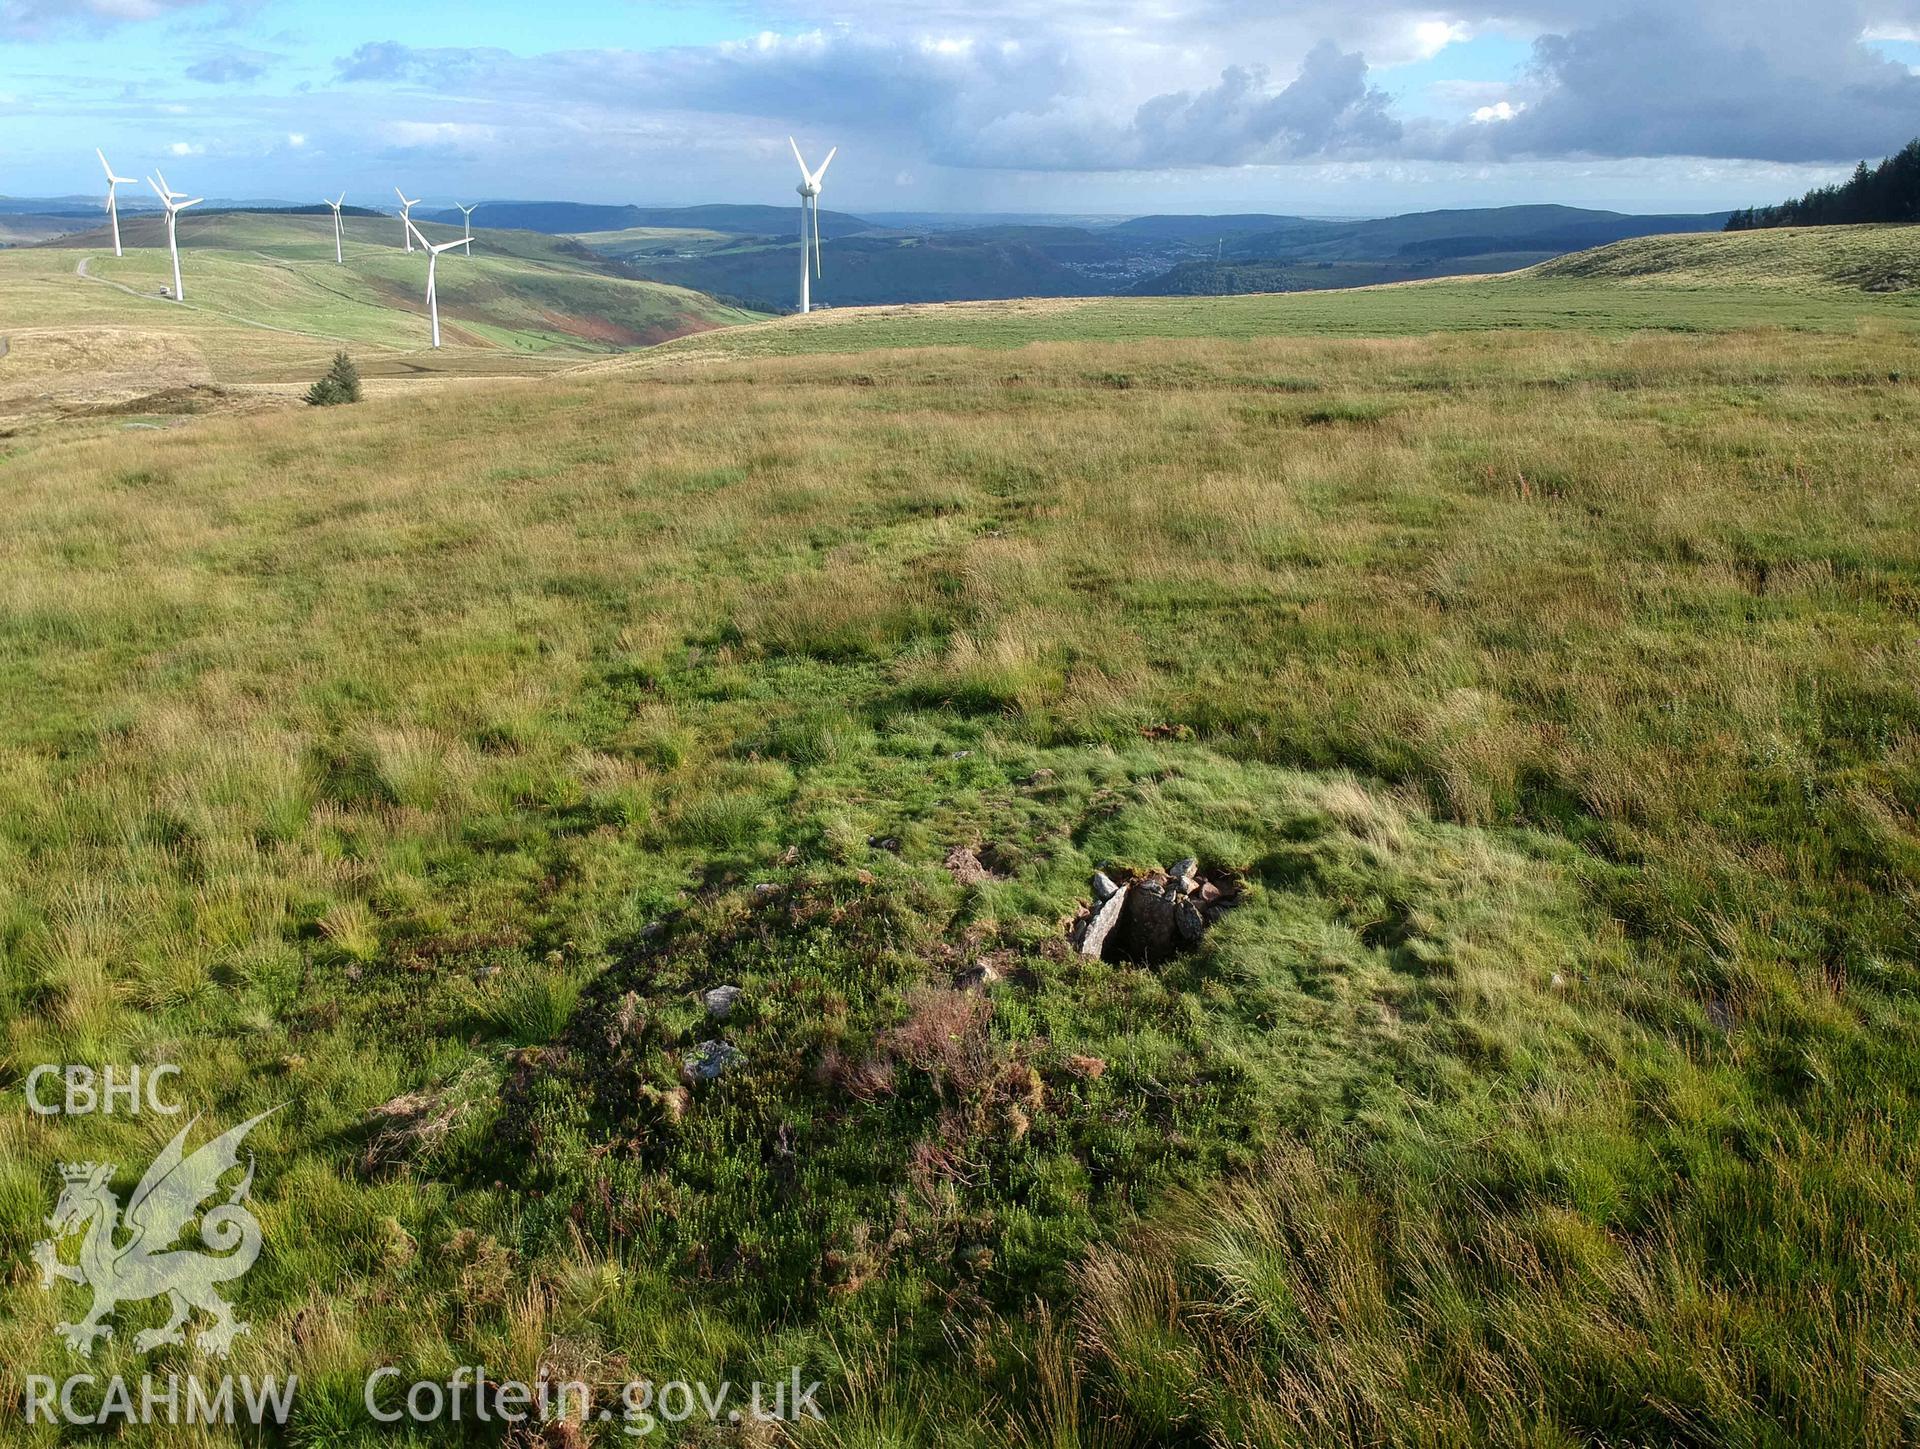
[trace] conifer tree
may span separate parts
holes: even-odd
[[[315,406],[328,406],[358,402],[362,397],[361,381],[356,367],[347,353],[343,351],[337,353],[327,374],[312,386],[305,395],[306,403]]]

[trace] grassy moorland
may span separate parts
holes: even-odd
[[[1489,330],[1360,339],[1239,336],[694,361],[115,437],[42,433],[0,456],[0,1017],[9,1085],[35,1061],[177,1061],[192,1105],[222,1124],[286,1103],[253,1137],[267,1253],[243,1284],[236,1370],[301,1375],[292,1443],[371,1443],[360,1383],[381,1362],[423,1378],[481,1361],[498,1377],[826,1379],[828,1419],[795,1442],[876,1445],[1891,1443],[1920,1434],[1915,876],[1920,869],[1919,394],[1906,304],[1820,292],[1806,331]],[[1062,937],[1096,864],[1145,868],[1189,853],[1247,886],[1198,951],[1157,966],[1076,958]],[[0,1117],[0,1259],[25,1264],[63,1158],[117,1161],[123,1190],[177,1124],[121,1115],[56,1123]],[[18,1271],[0,1289],[0,1387],[73,1370],[51,1331],[75,1307]],[[135,1359],[127,1341],[157,1310],[130,1307],[92,1372],[191,1366],[187,1349]],[[678,1069],[715,1037],[741,1054],[718,1080],[682,1087]],[[743,993],[717,1024],[698,994],[723,983]],[[623,1442],[617,1422],[552,1442]],[[757,1442],[687,1426],[677,1442]],[[142,1443],[211,1442],[158,1427]]]

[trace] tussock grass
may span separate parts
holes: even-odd
[[[831,1381],[822,1443],[1895,1442],[1915,1434],[1913,872],[1918,861],[1914,344],[1877,299],[1848,330],[1162,339],[692,363],[190,427],[136,439],[40,433],[0,461],[0,1048],[10,1082],[36,1061],[179,1061],[192,1105],[225,1122],[285,1101],[254,1139],[268,1252],[244,1284],[237,1368],[306,1379],[297,1443],[355,1442],[360,1378],[375,1364],[774,1380],[795,1362]],[[1071,958],[1060,937],[1096,863],[1149,867],[1192,852],[1250,884],[1198,954],[1163,970]],[[0,1254],[24,1263],[57,1159],[98,1156],[133,1174],[166,1136],[150,1119],[0,1120]],[[62,1371],[51,1300],[22,1274],[0,1288],[0,1377]],[[414,1154],[369,1153],[399,1098],[462,1105]],[[676,1096],[684,1053],[712,1035],[738,1045],[747,1066]],[[696,995],[721,966],[745,989],[738,1015],[712,1024]],[[954,996],[959,972],[988,956],[1003,978],[981,998]],[[948,851],[993,845],[988,879],[957,882]],[[135,1309],[95,1370],[126,1368]]]

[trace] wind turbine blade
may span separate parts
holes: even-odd
[[[147,177],[146,181],[148,185],[166,205],[171,206],[169,194],[163,189],[161,185],[156,183],[152,177]]]
[[[822,182],[827,171],[837,153],[837,146],[831,149],[818,171],[811,178],[812,183],[817,186]]]
[[[411,204],[405,197],[403,192],[396,186],[394,189],[396,194],[403,206],[410,206]]]
[[[110,166],[107,162],[102,150],[96,147],[96,156],[100,159],[103,169],[106,173],[109,180],[111,181],[115,179]]]
[[[812,176],[794,138],[790,136],[789,140],[794,156],[804,178],[810,182],[812,181]]]
[[[183,210],[187,208],[201,204],[206,198],[194,198],[194,199],[183,201],[176,203],[176,210]]]
[[[411,221],[410,216],[403,215],[403,221],[409,232],[420,241],[422,246],[432,250],[431,245],[417,227]]]

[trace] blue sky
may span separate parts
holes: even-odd
[[[374,204],[400,183],[431,200],[549,197],[662,204],[787,200],[794,178],[784,139],[791,130],[817,151],[840,144],[827,203],[848,210],[1056,211],[1263,210],[1333,215],[1547,200],[1639,210],[1702,210],[1779,199],[1920,135],[1920,0],[1486,0],[1470,5],[1312,0],[973,0],[657,3],[623,0],[440,3],[436,0],[0,0],[0,195],[92,193],[98,144],[125,175],[163,166],[177,186],[215,196],[308,199],[341,189]]]

